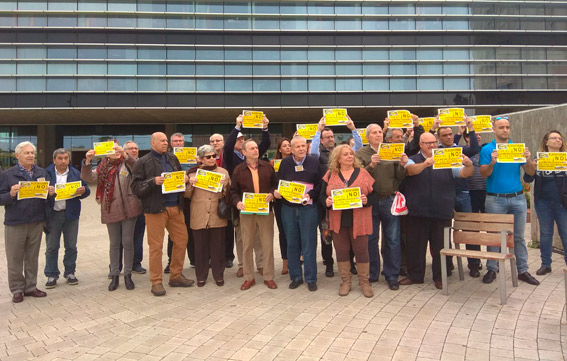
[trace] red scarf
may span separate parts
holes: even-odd
[[[110,207],[113,199],[113,195],[115,186],[116,176],[119,170],[123,160],[122,156],[116,159],[105,158],[100,161],[97,167],[97,172],[98,180],[96,194],[96,199],[105,209],[108,213],[110,211]],[[102,203],[105,198],[106,201],[103,205]]]

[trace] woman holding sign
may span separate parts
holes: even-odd
[[[95,155],[95,150],[91,149],[87,153],[81,169],[81,179],[87,182],[97,182],[96,200],[101,206],[101,222],[107,226],[110,242],[110,274],[111,282],[108,287],[109,291],[115,291],[119,284],[119,278],[120,248],[122,243],[123,249],[124,281],[127,289],[131,291],[135,287],[131,277],[134,253],[133,242],[134,231],[137,218],[142,212],[141,203],[138,197],[132,193],[131,188],[132,177],[131,170],[137,160],[128,155],[119,145],[115,145],[113,154],[108,154],[98,162],[96,169],[92,169],[92,160]]]
[[[535,209],[538,216],[540,227],[540,240],[541,266],[535,274],[544,275],[551,272],[551,259],[554,228],[554,222],[557,226],[564,250],[567,249],[567,169],[565,165],[566,142],[560,132],[555,129],[546,133],[538,150],[538,157],[532,161],[537,167],[536,175],[531,176],[524,173],[524,182],[531,182],[535,180],[534,197]],[[559,161],[546,161],[555,155],[549,153],[561,153],[556,157]],[[558,171],[550,169],[562,169]],[[567,264],[567,253],[565,259]]]
[[[191,198],[190,224],[195,242],[195,271],[197,279],[197,284],[200,288],[205,285],[209,271],[209,264],[211,265],[213,277],[218,287],[224,285],[225,254],[225,240],[227,220],[218,216],[218,204],[223,201],[229,189],[230,178],[226,170],[217,166],[215,149],[210,145],[203,145],[197,149],[197,156],[200,166],[191,168],[186,172],[189,177],[189,185],[185,192],[185,198]]]
[[[342,281],[338,295],[347,296],[351,288],[351,280],[349,254],[351,246],[355,254],[358,271],[359,284],[365,297],[373,297],[373,292],[369,282],[369,266],[368,237],[372,232],[372,199],[374,179],[360,164],[352,148],[347,145],[339,145],[333,151],[329,160],[329,170],[323,178],[320,200],[322,204],[329,209],[329,228],[332,232],[338,266]]]
[[[274,203],[274,209],[275,217],[279,233],[279,242],[282,259],[282,269],[281,274],[284,275],[289,273],[288,267],[287,246],[287,242],[286,237],[284,232],[284,228],[281,215],[282,201],[277,199]],[[281,160],[291,155],[291,141],[287,138],[281,138],[278,142],[276,149],[277,149],[275,158],[270,161],[276,172],[277,173],[279,169],[279,164],[281,164]]]

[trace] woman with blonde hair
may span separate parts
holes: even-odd
[[[329,169],[323,178],[320,201],[328,211],[329,227],[331,231],[337,259],[339,271],[342,281],[338,295],[347,296],[351,288],[351,280],[349,252],[352,246],[356,259],[358,271],[359,284],[365,297],[373,297],[373,292],[369,280],[369,266],[368,237],[372,232],[372,204],[375,200],[373,190],[374,179],[361,165],[356,157],[353,149],[348,145],[339,145],[332,152],[329,161]],[[333,200],[331,195],[333,190],[360,187],[361,200],[363,207],[345,210],[332,210]]]
[[[567,171],[562,170],[560,171],[538,171],[532,176],[524,173],[524,182],[531,182],[535,180],[534,195],[534,203],[540,226],[540,242],[541,266],[536,273],[538,275],[544,275],[551,272],[551,261],[554,227],[554,222],[557,226],[563,247],[563,249],[567,249]],[[556,130],[551,130],[545,134],[538,150],[540,152],[566,152],[566,144],[565,140],[560,132]],[[538,160],[537,158],[532,161],[537,165]],[[567,252],[564,259],[567,265]]]

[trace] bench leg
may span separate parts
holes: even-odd
[[[507,303],[506,286],[506,281],[505,262],[503,261],[499,261],[499,267],[500,271],[498,276],[500,283],[499,287],[500,291],[501,305],[505,305]]]
[[[518,287],[518,277],[516,263],[515,257],[510,258],[511,270],[512,281],[513,287]]]
[[[447,258],[445,255],[441,254],[441,266],[442,286],[442,292],[444,295],[448,295],[447,275],[447,267],[446,262]]]
[[[458,270],[459,274],[459,278],[462,282],[464,279],[464,273],[463,269],[462,258],[460,257],[455,257],[457,258]]]

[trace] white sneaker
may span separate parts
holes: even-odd
[[[57,283],[57,278],[53,277],[48,277],[48,280],[46,284],[45,285],[46,288],[49,289],[55,288]]]

